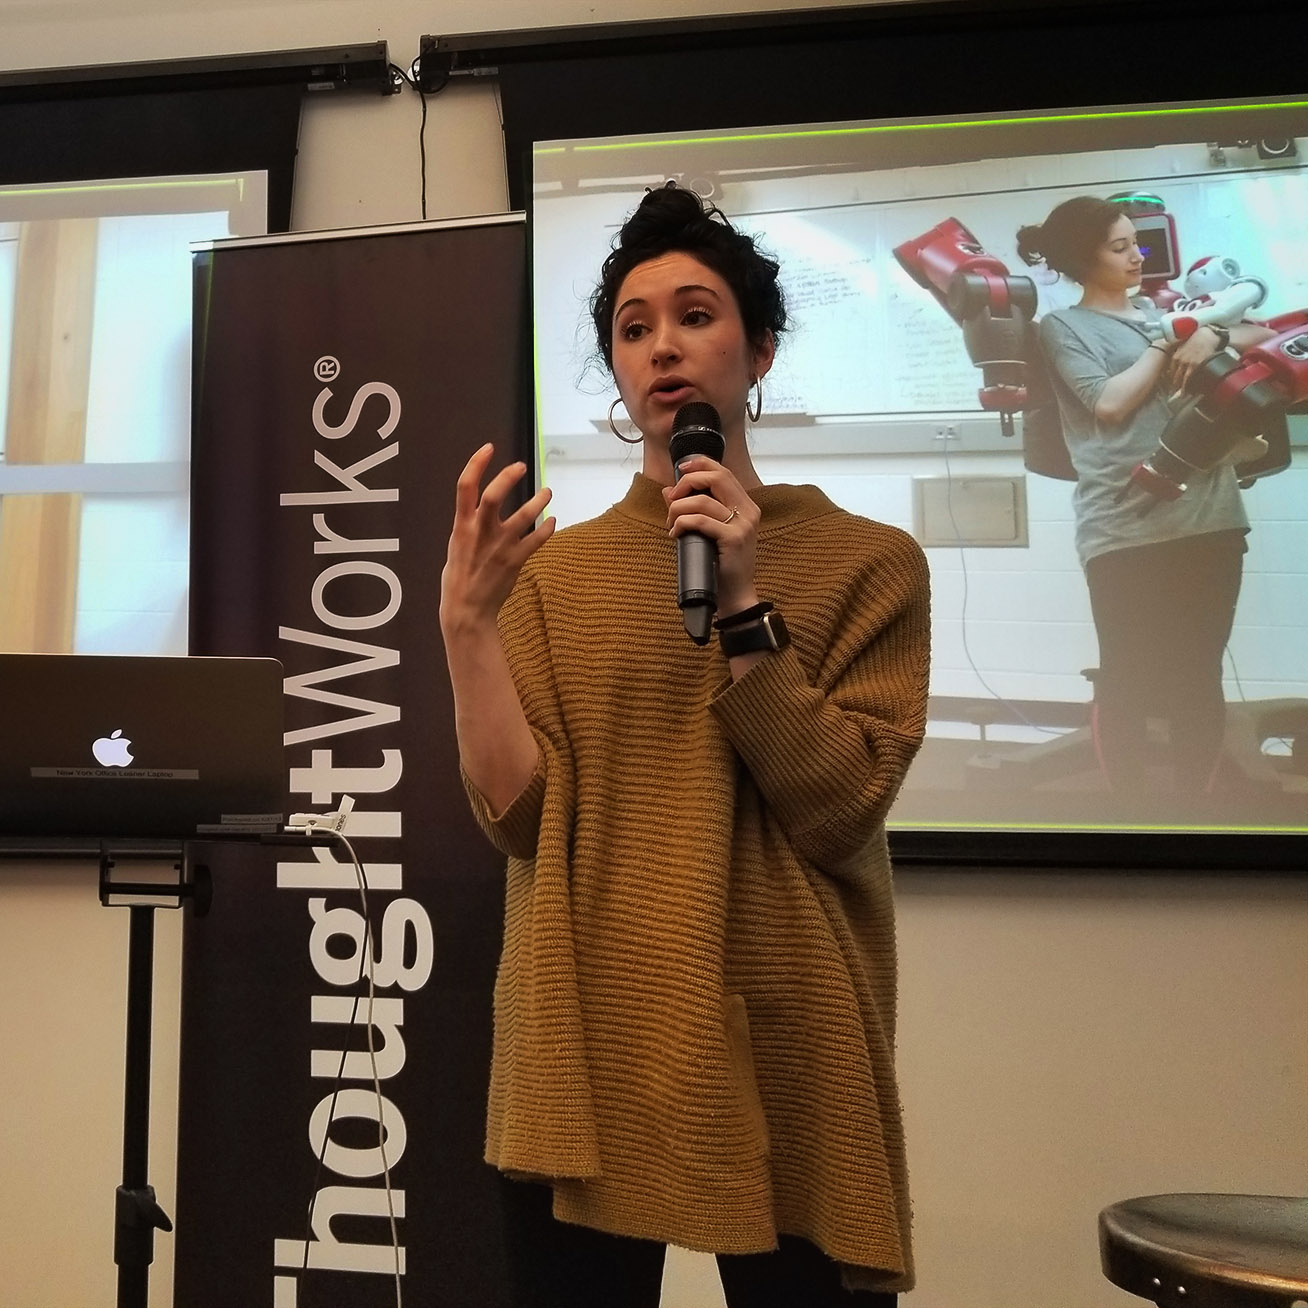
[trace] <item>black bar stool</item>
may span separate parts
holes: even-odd
[[[1099,1215],[1101,1265],[1107,1278],[1121,1288],[1166,1308],[1308,1308],[1308,1198],[1200,1193],[1160,1195],[1128,1199],[1105,1208]]]

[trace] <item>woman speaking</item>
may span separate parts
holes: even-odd
[[[511,1273],[519,1305],[658,1305],[665,1243],[716,1253],[728,1305],[887,1305],[912,1282],[906,1163],[894,1069],[896,958],[885,818],[925,729],[929,631],[927,570],[921,550],[901,531],[841,511],[813,486],[762,485],[745,439],[786,321],[777,265],[692,192],[671,185],[648,192],[606,258],[592,305],[597,342],[643,454],[626,498],[595,519],[555,533],[544,488],[511,512],[504,505],[527,471],[521,463],[492,472],[492,447],[476,452],[460,477],[440,605],[464,780],[479,823],[508,860],[504,944],[497,984],[486,1157],[503,1172]],[[708,537],[717,551],[717,616],[710,644],[689,640],[675,602],[677,540],[687,532]],[[677,412],[693,402],[720,414],[725,453],[672,462],[669,445]]]

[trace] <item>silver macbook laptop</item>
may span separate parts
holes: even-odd
[[[0,654],[0,841],[7,837],[182,840],[227,834],[251,835],[280,830],[284,819],[286,776],[283,749],[283,668],[275,659],[214,657]]]

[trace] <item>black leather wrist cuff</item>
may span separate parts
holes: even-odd
[[[714,621],[714,627],[720,631],[741,625],[759,619],[765,614],[772,611],[774,607],[772,603],[763,601],[748,608]]]
[[[722,652],[728,659],[744,654],[760,651],[781,651],[790,644],[790,636],[782,616],[774,611],[768,611],[756,620],[721,630],[719,636]]]

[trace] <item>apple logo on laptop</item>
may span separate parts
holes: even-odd
[[[130,751],[131,740],[123,736],[121,728],[116,730],[109,736],[96,739],[92,746],[92,751],[98,763],[104,767],[126,767],[134,760]]]

